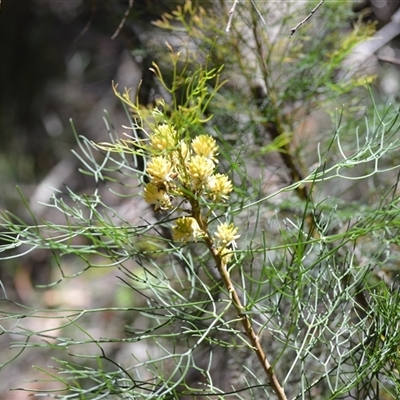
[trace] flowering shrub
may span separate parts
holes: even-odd
[[[72,309],[70,302],[59,311],[52,302],[49,309],[12,300],[3,286],[0,338],[23,338],[10,346],[18,349],[0,367],[12,362],[27,349],[56,351],[55,367],[39,368],[54,386],[26,389],[65,400],[221,398],[256,399],[380,399],[399,398],[400,297],[398,293],[399,205],[399,113],[395,108],[364,105],[360,114],[360,86],[367,78],[340,80],[338,71],[344,58],[358,42],[371,35],[371,27],[363,27],[341,38],[338,33],[349,18],[344,2],[328,2],[314,25],[303,25],[290,40],[280,33],[294,25],[288,9],[296,2],[283,2],[278,11],[274,2],[235,2],[237,12],[231,11],[230,35],[219,34],[215,40],[209,32],[221,25],[220,20],[189,0],[155,24],[163,29],[185,31],[201,51],[193,57],[168,47],[168,79],[162,75],[160,66],[154,63],[155,87],[150,103],[131,100],[129,93],[115,91],[126,111],[130,135],[122,135],[107,116],[105,120],[110,139],[108,143],[96,143],[76,134],[83,173],[94,178],[93,193],[76,193],[71,189],[53,195],[47,206],[61,215],[64,224],[45,220],[28,224],[7,212],[0,212],[2,262],[39,250],[51,253],[56,278],[39,289],[46,290],[46,299],[54,299],[53,288],[92,273],[82,285],[85,296],[95,296],[93,301]],[[309,139],[309,160],[293,140],[303,114],[307,118],[323,107],[335,123]],[[258,20],[257,6],[274,21],[279,34],[272,35]],[[232,82],[222,90],[221,76],[225,62]],[[348,201],[345,183],[351,192],[362,192],[361,202]],[[331,111],[335,101],[342,103],[348,102],[342,112]],[[270,152],[275,152],[275,165],[268,165]],[[218,3],[229,14],[224,1]]]
[[[143,195],[146,202],[154,206],[154,210],[168,212],[170,217],[177,213],[185,213],[190,215],[179,216],[172,227],[172,238],[184,245],[190,242],[204,241],[214,260],[222,283],[220,289],[225,288],[230,296],[231,304],[242,324],[245,333],[273,389],[280,399],[286,399],[285,394],[265,354],[251,320],[242,304],[239,293],[231,279],[228,264],[233,260],[233,252],[237,247],[236,241],[240,236],[234,224],[225,221],[218,224],[214,232],[210,228],[210,222],[215,219],[213,211],[225,205],[234,187],[227,175],[217,172],[218,158],[218,146],[216,140],[208,134],[201,134],[192,138],[187,133],[188,125],[181,129],[172,123],[173,119],[188,121],[188,116],[198,115],[204,102],[208,102],[215,92],[208,96],[197,98],[192,107],[180,107],[168,119],[161,107],[145,111],[130,101],[128,90],[122,95],[115,91],[118,97],[130,108],[141,123],[134,129],[144,133],[144,138],[117,139],[114,143],[101,143],[94,146],[109,152],[133,153],[149,159],[146,169],[147,182],[144,186]],[[190,84],[197,83],[197,87],[192,88],[193,93],[204,93],[209,80],[215,77],[214,71],[198,70],[195,76],[190,76]],[[206,121],[199,118],[193,121],[201,126]],[[156,68],[159,78],[163,82],[160,70]],[[181,204],[189,204],[189,208],[182,209]],[[166,108],[166,103],[161,99],[160,105]],[[173,60],[177,61],[177,56],[173,54]],[[177,89],[170,88],[171,94]],[[189,96],[188,103],[192,100]]]

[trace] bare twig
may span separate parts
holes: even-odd
[[[132,8],[133,8],[134,0],[129,0],[129,4],[128,8],[125,12],[123,17],[117,29],[110,39],[114,40],[117,37],[124,25],[127,19]]]
[[[291,38],[299,27],[308,21],[312,16],[324,2],[326,0],[320,0],[320,1],[316,7],[311,11],[309,15],[300,22],[293,28],[291,29],[290,33],[289,38]]]
[[[264,25],[266,25],[266,22],[257,6],[254,0],[250,0],[259,17]]]
[[[229,17],[226,29],[226,32],[229,32],[232,24],[233,19],[233,15],[235,11],[236,7],[239,2],[239,0],[235,0],[229,12]],[[264,25],[266,24],[266,22],[261,13],[259,9],[258,9],[254,0],[250,0],[253,6]]]
[[[239,0],[235,0],[229,12],[229,17],[228,22],[226,28],[226,32],[228,32],[230,31],[231,23],[232,25],[233,16],[236,7],[239,2]]]

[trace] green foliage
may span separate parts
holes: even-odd
[[[348,2],[327,3],[323,14],[301,27],[291,40],[285,36],[294,25],[292,2],[283,2],[282,10],[276,10],[276,3],[237,5],[230,34],[226,34],[218,16],[227,14],[227,5],[221,0],[212,11],[187,3],[155,24],[161,29],[185,34],[181,50],[171,46],[152,68],[164,97],[147,106],[132,100],[129,90],[117,94],[126,110],[129,133],[122,139],[106,114],[107,142],[95,143],[76,133],[82,172],[97,183],[92,193],[79,194],[67,188],[65,193],[55,193],[48,204],[65,222],[37,221],[27,223],[6,211],[1,212],[1,248],[4,261],[29,255],[41,249],[51,252],[53,272],[48,283],[40,288],[47,295],[73,284],[84,285],[87,302],[76,307],[57,304],[47,308],[15,302],[4,286],[0,317],[2,337],[13,336],[11,347],[17,351],[0,365],[4,370],[29,350],[53,355],[52,364],[37,367],[55,387],[25,388],[32,393],[63,399],[140,399],[221,398],[258,399],[262,398],[323,399],[387,399],[399,397],[399,352],[398,235],[400,226],[398,186],[399,117],[397,107],[363,103],[366,117],[360,118],[358,96],[372,77],[353,75],[346,80],[335,80],[344,60],[358,42],[371,35],[374,27],[358,25],[348,36],[337,31],[349,21]],[[334,117],[331,126],[307,144],[315,156],[309,159],[295,141],[300,122],[321,108]],[[134,216],[109,203],[110,198],[126,200]],[[210,179],[217,175],[225,183],[221,192],[213,191]],[[268,30],[257,13],[268,16]],[[279,160],[275,166],[270,165],[273,151]],[[350,104],[341,111],[335,108],[339,103]],[[206,157],[205,167],[193,162]],[[345,198],[350,191],[352,202]]]

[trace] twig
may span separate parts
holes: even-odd
[[[229,32],[230,30],[233,18],[233,13],[234,15],[235,9],[236,7],[239,2],[239,0],[235,0],[229,12],[229,17],[228,22],[226,28],[226,32]]]
[[[290,33],[289,38],[291,38],[299,27],[308,21],[312,16],[324,2],[326,0],[320,0],[320,1],[316,7],[311,11],[309,15],[300,22],[293,28],[291,29]]]
[[[261,13],[259,9],[258,9],[254,0],[251,0],[251,2],[253,6],[261,20],[264,25],[266,25],[266,22]]]
[[[123,17],[117,29],[110,39],[114,40],[117,37],[124,25],[134,4],[134,0],[129,0],[129,4],[128,8],[125,12]]]
[[[224,31],[229,32],[232,24],[233,19],[233,15],[235,11],[236,7],[240,0],[235,0],[230,10],[229,11],[229,17],[226,29],[226,30]],[[254,0],[250,0],[253,6],[264,25],[266,25],[266,22],[261,13],[259,9],[258,9]]]

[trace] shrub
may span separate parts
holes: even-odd
[[[53,355],[52,364],[38,366],[49,386],[25,389],[36,394],[65,399],[284,398],[397,398],[399,394],[399,296],[395,277],[398,240],[398,111],[392,106],[381,106],[372,101],[360,101],[372,76],[338,74],[346,55],[373,32],[373,27],[358,25],[346,36],[338,30],[348,24],[350,14],[344,2],[324,4],[324,14],[298,29],[293,38],[287,37],[295,24],[289,2],[281,2],[282,10],[276,10],[276,3],[237,5],[228,35],[217,16],[230,14],[223,0],[209,11],[187,1],[184,6],[155,23],[158,27],[178,34],[153,68],[158,84],[153,105],[139,104],[129,92],[113,88],[126,110],[128,124],[122,136],[105,117],[109,140],[97,144],[75,133],[80,149],[81,172],[92,177],[96,184],[92,193],[75,193],[67,187],[64,193],[55,193],[47,206],[57,209],[66,222],[36,221],[30,225],[5,210],[1,215],[3,261],[42,249],[52,253],[53,281],[40,288],[44,294],[60,293],[65,285],[82,285],[88,298],[82,307],[47,307],[16,303],[3,287],[1,334],[14,340],[10,348],[19,350],[2,365],[3,369],[28,351]],[[301,142],[302,128],[309,126],[319,114],[333,122]],[[110,198],[126,199],[125,207],[110,205]],[[259,14],[270,17],[268,29],[263,25]]]

